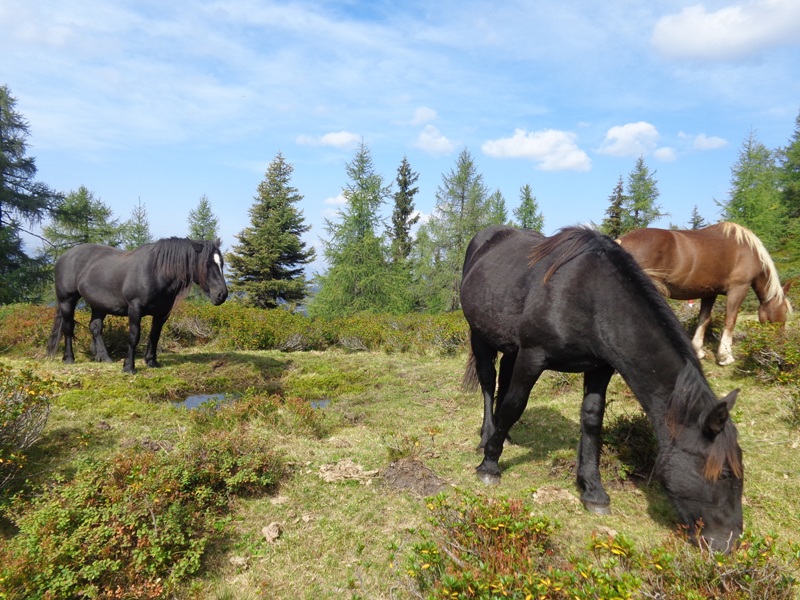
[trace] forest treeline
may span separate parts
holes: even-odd
[[[500,189],[489,189],[469,150],[464,148],[436,190],[434,212],[422,223],[415,205],[419,175],[404,156],[392,180],[376,171],[369,146],[362,142],[345,168],[347,181],[341,192],[345,202],[334,218],[326,219],[322,251],[328,269],[312,277],[306,269],[317,257],[315,249],[307,246],[301,237],[309,230],[299,206],[303,194],[292,185],[293,165],[279,152],[270,163],[249,210],[250,224],[236,235],[237,241],[226,254],[227,274],[234,301],[257,308],[302,307],[310,316],[332,319],[360,313],[403,314],[413,312],[441,313],[458,309],[461,266],[466,246],[474,233],[491,224],[503,224],[543,231],[545,220],[531,185],[522,186],[512,209]],[[0,86],[0,139],[3,143],[0,171],[0,304],[47,302],[52,294],[52,268],[59,255],[76,244],[90,242],[131,249],[153,241],[144,204],[140,200],[124,222],[85,186],[63,194],[36,180],[35,160],[27,155],[28,123],[16,109],[16,101],[7,86]],[[737,222],[753,230],[771,251],[796,252],[800,234],[800,114],[785,148],[768,149],[751,130],[732,169],[730,192],[726,202],[719,202],[721,219]],[[595,226],[613,238],[666,216],[658,202],[658,183],[643,156],[638,159],[628,175],[619,179],[608,198],[604,219]],[[216,239],[219,234],[218,220],[205,194],[187,217],[189,238]],[[22,236],[39,228],[43,248],[31,257],[25,249]],[[708,224],[694,207],[688,227],[697,229]]]

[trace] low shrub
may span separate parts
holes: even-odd
[[[0,306],[0,353],[17,352],[34,348],[44,351],[54,318],[54,309],[51,307],[23,304]]]
[[[435,599],[535,598],[549,600],[616,598],[725,599],[756,598],[789,600],[798,592],[798,570],[800,566],[800,544],[779,545],[772,536],[759,537],[746,532],[739,548],[728,555],[699,550],[676,534],[662,545],[640,550],[631,539],[619,534],[595,534],[583,553],[563,552],[557,538],[560,525],[546,518],[536,516],[531,507],[520,501],[459,492],[455,496],[439,495],[429,500],[432,532],[422,531],[406,557],[406,572],[415,595]]]
[[[73,480],[56,486],[34,499],[24,512],[12,517],[20,532],[0,549],[0,599],[141,598],[162,598],[170,596],[181,582],[200,571],[205,553],[211,541],[221,537],[232,501],[238,496],[264,493],[277,483],[283,471],[280,461],[261,438],[241,430],[230,432],[209,432],[166,454],[135,447],[121,452],[108,462],[86,460],[79,467]]]
[[[0,490],[9,483],[26,463],[26,452],[39,438],[48,420],[51,401],[56,392],[55,384],[51,380],[43,379],[27,369],[16,373],[0,363]]]

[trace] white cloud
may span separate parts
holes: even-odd
[[[431,125],[426,125],[424,129],[420,133],[415,144],[417,148],[436,156],[445,155],[454,151],[454,144],[435,127]]]
[[[305,135],[298,136],[296,141],[299,145],[312,146],[328,146],[340,148],[350,148],[357,145],[361,138],[358,134],[345,131],[326,133],[320,137],[316,137]]]
[[[484,142],[481,148],[485,154],[498,158],[526,158],[538,162],[537,167],[542,170],[549,171],[567,170],[588,171],[591,167],[591,160],[585,152],[579,148],[576,142],[577,137],[574,133],[550,129],[531,132],[527,132],[523,129],[516,129],[513,136]]]
[[[704,134],[699,134],[694,140],[693,145],[693,149],[702,150],[711,150],[723,147],[727,145],[727,140],[714,136],[707,136]]]
[[[613,156],[622,157],[636,157],[650,153],[655,149],[660,136],[655,126],[649,123],[641,122],[629,123],[624,125],[611,127],[608,131],[599,152]]]
[[[345,197],[341,194],[337,195],[339,196],[333,197],[328,197],[322,202],[327,205],[343,205],[347,202]]]
[[[680,13],[662,17],[656,24],[650,41],[660,53],[667,57],[679,59],[696,59],[716,61],[735,60],[774,46],[800,44],[800,3],[795,0],[752,0],[741,2],[710,12],[701,4],[685,7]]]
[[[414,116],[412,120],[412,125],[420,125],[434,121],[438,117],[437,112],[433,109],[425,106],[421,106],[416,109]]]
[[[671,147],[662,147],[655,150],[654,155],[655,158],[663,162],[672,162],[676,160],[678,155],[676,149]]]

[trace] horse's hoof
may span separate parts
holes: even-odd
[[[731,364],[735,362],[735,358],[732,356],[718,360],[718,364],[721,366],[726,366]]]
[[[602,505],[590,502],[583,501],[583,504],[586,510],[592,513],[597,515],[606,516],[611,514],[611,510],[609,505]]]
[[[487,486],[492,485],[498,485],[501,481],[501,476],[497,474],[492,474],[484,472],[477,471],[477,475],[480,480]]]

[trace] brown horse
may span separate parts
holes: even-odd
[[[700,358],[704,357],[703,345],[705,333],[711,319],[711,312],[717,295],[727,295],[725,323],[717,355],[717,361],[721,366],[735,362],[731,349],[733,332],[739,309],[749,289],[753,289],[760,303],[758,314],[760,322],[785,323],[792,308],[786,296],[790,284],[781,287],[774,263],[763,244],[754,233],[742,226],[731,222],[722,222],[702,229],[692,230],[667,230],[652,228],[634,230],[622,236],[617,240],[636,260],[669,297],[680,300],[702,299],[697,328],[692,343]]]

